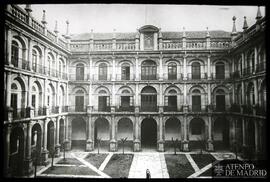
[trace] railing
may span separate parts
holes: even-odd
[[[188,105],[188,111],[191,112],[208,112],[208,105]]]
[[[117,43],[116,41],[116,50],[122,50],[126,51],[127,50],[135,50],[135,42],[133,43]]]
[[[171,81],[176,80],[183,80],[183,74],[181,73],[172,74],[164,73],[163,75],[163,79],[166,80],[173,80]]]
[[[24,22],[25,23],[27,23],[27,17],[28,15],[20,9],[16,7],[12,6],[11,7],[11,12],[13,16],[14,16],[18,19]]]
[[[46,114],[46,108],[42,107],[37,107],[39,108],[34,108],[34,116],[42,116]]]
[[[112,74],[102,75],[97,74],[93,74],[92,76],[92,80],[95,81],[111,81],[112,79]]]
[[[266,116],[267,112],[266,114],[266,108],[265,108],[261,106],[258,105],[255,107],[256,115],[265,116]]]
[[[86,112],[87,110],[87,106],[77,106],[71,105],[73,106],[68,106],[68,111],[71,112]]]
[[[59,107],[57,106],[51,106],[50,109],[50,113],[56,114],[59,113]]]
[[[230,110],[231,112],[235,112],[240,113],[241,111],[241,106],[238,104],[232,104]]]
[[[61,106],[61,112],[68,112],[69,110],[69,106]]]
[[[223,42],[225,41],[215,41],[211,40],[210,45],[211,48],[219,48],[223,49],[226,48],[230,48],[231,43],[227,41]]]
[[[116,80],[119,81],[134,81],[135,79],[135,74],[126,75],[120,74],[116,74]]]
[[[94,46],[94,50],[99,51],[107,51],[112,50],[112,42],[105,42],[103,43],[94,43],[93,48]]]
[[[266,62],[261,62],[257,64],[256,68],[256,72],[261,72],[266,70]]]
[[[207,73],[196,74],[188,73],[187,75],[187,79],[190,80],[203,80],[207,79]]]
[[[69,80],[72,81],[85,81],[89,80],[89,75],[88,74],[80,75],[73,74],[69,74]]]
[[[139,76],[141,79],[142,80],[157,80],[158,79],[158,75],[157,74],[149,75],[145,75],[139,74]]]
[[[223,80],[228,79],[231,77],[229,76],[225,73],[226,74],[215,73],[210,74],[212,75],[212,79],[219,80]]]
[[[235,79],[240,78],[240,71],[236,71],[232,73],[232,78]]]
[[[205,49],[206,47],[206,41],[187,41],[186,44],[186,48],[191,49]]]
[[[165,50],[171,50],[182,49],[183,45],[182,46],[182,42],[163,42],[162,45],[162,49]]]
[[[164,106],[163,108],[164,112],[183,112],[183,107],[180,107],[178,110],[177,106]]]
[[[13,108],[13,119],[17,120],[16,119],[26,118],[27,116],[26,112],[26,108]]]
[[[158,112],[158,106],[141,106],[140,108],[139,106],[139,111],[142,112]]]
[[[51,31],[47,30],[47,37],[54,42],[56,42],[56,38],[57,36],[53,33]]]
[[[230,105],[213,105],[213,112],[225,112],[229,111]]]
[[[98,108],[98,112],[111,112],[111,107],[110,106],[106,106],[102,107],[99,106]]]
[[[245,114],[251,114],[252,116],[253,110],[253,109],[251,105],[242,105],[244,115]]]
[[[39,24],[36,20],[32,19],[32,25],[31,23],[32,28],[43,34],[44,34],[44,29],[43,25]]]
[[[135,109],[134,106],[125,107],[121,106],[118,108],[116,108],[116,112],[134,112]]]

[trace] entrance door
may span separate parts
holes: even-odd
[[[225,111],[225,95],[216,95],[216,110],[219,111]]]
[[[192,96],[192,111],[197,112],[201,111],[201,97],[196,95],[197,96]]]
[[[84,96],[76,96],[75,99],[75,111],[80,112],[78,111],[83,111],[84,103]]]
[[[98,109],[100,111],[106,111],[108,107],[107,102],[107,96],[99,96]]]
[[[141,137],[142,147],[156,147],[157,143],[157,125],[154,119],[145,119],[142,121],[141,128]]]

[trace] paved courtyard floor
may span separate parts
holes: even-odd
[[[66,153],[66,159],[68,159],[69,163],[63,163],[63,155],[60,157],[54,159],[54,164],[55,168],[51,169],[51,163],[46,166],[38,166],[37,171],[37,177],[47,177],[86,178],[111,178],[111,176],[105,173],[104,170],[114,154],[123,154],[119,149],[119,152],[109,152],[105,150],[101,149],[99,153],[107,154],[100,163],[100,166],[95,167],[90,161],[86,159],[89,154],[97,154],[97,150],[90,152],[86,152],[79,150],[73,150]],[[148,168],[151,174],[151,178],[170,178],[165,158],[165,154],[175,154],[171,151],[163,152],[158,152],[154,150],[144,148],[142,152],[136,152],[126,151],[125,154],[133,154],[133,159],[129,171],[127,178],[146,178],[146,171]],[[212,162],[200,168],[199,166],[192,157],[193,154],[198,154],[197,150],[195,152],[176,152],[176,154],[186,155],[185,156],[190,164],[194,170],[187,178],[203,178],[199,176],[212,167]],[[212,158],[216,160],[213,164],[219,160],[230,159],[235,159],[235,154],[228,152],[215,152],[211,153],[208,153],[208,155],[212,155]],[[29,177],[35,177],[33,175]]]

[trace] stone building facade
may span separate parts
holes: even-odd
[[[51,149],[55,149],[57,157],[64,146],[67,150],[80,148],[87,151],[93,151],[97,146],[97,141],[101,138],[101,145],[111,151],[118,151],[120,139],[127,137],[127,146],[133,151],[138,152],[150,147],[159,151],[166,151],[170,144],[172,138],[179,140],[181,151],[189,151],[202,147],[209,151],[228,150],[235,151],[235,146],[239,146],[239,150],[244,156],[263,157],[265,153],[266,84],[265,18],[261,16],[259,7],[256,19],[256,23],[249,28],[245,19],[242,32],[236,32],[234,16],[232,32],[218,31],[193,31],[167,32],[152,25],[146,25],[131,33],[119,33],[114,30],[112,33],[90,33],[70,35],[68,21],[65,35],[59,35],[56,22],[54,32],[47,29],[46,15],[44,10],[42,19],[39,23],[31,14],[31,5],[26,5],[25,10],[16,5],[7,5],[5,11],[5,48],[4,89],[5,116],[4,129],[4,171],[6,175],[19,176],[33,172],[33,161],[38,154],[38,165],[47,164]]]

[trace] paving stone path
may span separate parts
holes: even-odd
[[[156,153],[139,153],[134,155],[133,162],[132,162],[129,174],[129,178],[146,178],[146,170],[149,169],[151,174],[151,178],[169,178],[165,161],[164,154]]]

